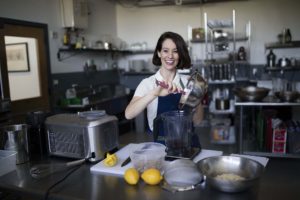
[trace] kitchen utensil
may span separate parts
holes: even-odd
[[[130,157],[126,158],[126,159],[121,165],[121,167],[123,167],[130,163],[131,161]]]
[[[250,188],[258,184],[260,178],[264,170],[264,166],[260,163],[254,160],[248,158],[236,156],[216,156],[214,157],[209,157],[199,161],[197,165],[199,169],[206,178],[206,183],[214,188],[224,192],[240,192]]]
[[[278,66],[280,67],[284,67],[292,65],[290,64],[290,62],[291,64],[290,59],[283,57],[284,58],[280,58],[278,61]]]
[[[63,171],[82,164],[87,160],[85,159],[79,159],[81,160],[72,161],[72,162],[53,164],[39,164],[32,167],[31,166],[30,173],[33,178],[40,179],[48,176],[55,173]]]
[[[143,150],[151,148],[151,146],[154,144],[150,142],[145,142],[147,143],[145,143],[138,144],[143,146],[140,148],[135,149],[137,150]],[[129,155],[121,165],[121,167],[123,167],[130,163],[131,161],[131,159]],[[156,145],[155,142],[154,145]]]
[[[219,110],[228,110],[230,107],[230,101],[231,100],[227,99],[216,98],[215,103],[216,109]]]
[[[4,126],[0,128],[0,149],[4,150],[15,151],[17,152],[16,157],[16,164],[21,164],[25,163],[29,161],[29,155],[28,136],[28,132],[29,126],[26,124],[17,124],[13,125],[10,125]]]
[[[139,172],[142,172],[150,168],[155,168],[161,170],[163,161],[166,154],[165,150],[166,148],[163,144],[152,142],[147,142],[139,145],[139,147],[133,150],[130,154],[130,158],[133,165]]]
[[[277,98],[284,102],[295,102],[299,97],[299,93],[296,91],[283,91],[279,92],[280,91],[274,93]]]
[[[153,130],[154,141],[156,141],[160,135],[161,130],[164,134],[164,139],[166,147],[167,154],[166,158],[189,158],[194,155],[193,150],[191,147],[191,137],[193,130],[192,113],[182,110],[178,110],[174,111],[171,111],[163,113],[155,118],[153,125],[154,125]]]
[[[195,71],[191,76],[184,90],[185,94],[181,95],[180,103],[184,106],[188,106],[192,108],[194,108],[201,103],[201,101],[207,92],[208,84],[198,71]]]
[[[239,97],[241,101],[245,101],[258,102],[263,100],[268,94],[270,90],[270,89],[262,87],[251,86],[247,86],[245,87],[240,87],[234,88],[234,91],[235,95]]]
[[[183,190],[194,189],[196,185],[202,182],[203,180],[203,176],[199,170],[198,170],[197,166],[193,161],[185,159],[178,159],[171,162],[168,162],[164,167],[164,179],[170,187],[171,187],[176,190]]]

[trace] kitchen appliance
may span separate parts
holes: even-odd
[[[45,122],[48,146],[49,155],[83,159],[81,158],[86,158],[93,162],[103,159],[106,153],[118,148],[119,143],[118,138],[118,121],[117,117],[109,115],[108,116],[104,110],[97,110],[91,111],[80,112],[76,114],[59,114],[48,117]]]
[[[165,158],[167,160],[171,160],[181,158],[191,159],[195,157],[200,151],[200,147],[192,147],[191,142],[193,131],[192,113],[182,110],[177,110],[175,111],[171,111],[163,113],[154,119],[154,124],[153,133],[154,137],[154,141],[156,141],[159,135],[159,131],[162,131],[164,134],[164,138],[166,149],[167,154]]]

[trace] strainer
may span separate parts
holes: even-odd
[[[163,187],[166,189],[173,191],[182,191],[195,189],[203,180],[203,177],[201,173],[194,162],[188,159],[178,159],[171,162],[165,164],[164,169],[164,178],[165,184],[164,182]]]

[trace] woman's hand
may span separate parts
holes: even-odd
[[[165,96],[171,93],[178,93],[180,90],[175,83],[171,82],[168,82],[168,83],[164,81],[156,81],[157,86],[159,86],[154,89],[154,95],[159,96]]]

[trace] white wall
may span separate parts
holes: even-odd
[[[130,44],[138,42],[147,42],[149,48],[154,48],[159,35],[163,32],[169,30],[178,32],[187,40],[187,26],[198,27],[203,25],[203,13],[207,12],[210,18],[227,18],[231,16],[232,9],[236,9],[237,21],[237,30],[243,30],[246,22],[250,20],[252,24],[251,62],[263,64],[265,61],[264,43],[269,42],[276,41],[277,34],[281,32],[284,27],[290,28],[294,40],[300,40],[300,28],[298,20],[300,17],[299,6],[300,8],[300,1],[294,0],[253,0],[238,2],[230,2],[201,5],[183,6],[171,6],[140,8],[126,8],[107,0],[88,0],[91,13],[89,17],[89,27],[85,32],[87,39],[91,41],[102,40],[106,38],[112,38],[113,42],[118,37]],[[87,55],[74,56],[62,61],[58,61],[56,56],[58,48],[61,47],[63,30],[61,26],[59,0],[0,0],[0,17],[10,18],[43,23],[47,23],[50,32],[54,31],[58,33],[58,38],[53,40],[49,34],[51,69],[52,73],[57,73],[78,71],[82,71],[84,63],[88,58],[93,58],[99,67],[103,67],[105,61],[111,59],[110,55],[99,56],[99,53],[90,57]],[[291,50],[277,51],[276,54],[285,54],[289,56],[295,53],[299,58],[299,50]],[[196,56],[202,57],[196,52]]]
[[[48,24],[49,34],[50,53],[51,69],[51,73],[57,73],[78,71],[82,71],[84,63],[88,58],[84,56],[82,57],[72,57],[61,62],[57,58],[57,49],[62,46],[62,41],[63,29],[61,25],[60,5],[58,0],[0,0],[0,17],[43,23]],[[88,0],[90,12],[89,21],[89,28],[84,32],[87,36],[87,40],[96,41],[105,38],[112,38],[108,35],[111,35],[114,39],[116,35],[116,20],[115,5],[111,2],[104,0]],[[51,32],[58,32],[58,38],[51,38]]]
[[[155,48],[157,39],[162,32],[169,31],[174,31],[179,33],[186,39],[188,38],[187,27],[189,24],[193,27],[204,27],[204,21],[203,16],[206,11],[209,19],[230,19],[232,14],[232,10],[236,9],[236,14],[237,32],[243,32],[245,28],[245,24],[250,20],[252,25],[251,58],[251,63],[256,64],[264,64],[266,53],[264,47],[264,43],[277,41],[277,35],[286,27],[290,28],[294,40],[300,40],[300,28],[298,20],[300,19],[300,1],[294,0],[251,0],[239,2],[227,2],[201,5],[183,6],[145,7],[143,8],[128,8],[117,5],[117,26],[118,36],[128,42],[129,44],[146,41],[149,47]],[[300,57],[300,50],[291,50],[277,51],[278,57],[283,55]],[[203,58],[203,51],[199,51],[199,56],[197,52],[192,52],[198,57]]]

